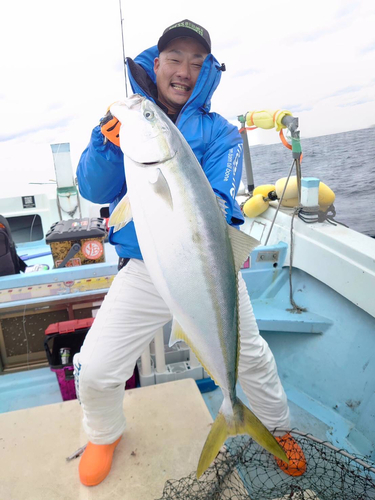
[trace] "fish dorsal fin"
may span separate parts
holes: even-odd
[[[128,195],[125,195],[118,204],[115,208],[110,217],[109,222],[109,226],[114,227],[114,232],[116,232],[129,223],[132,219],[132,213],[129,199]]]
[[[238,305],[240,300],[239,296],[238,273],[240,271],[241,267],[253,249],[259,245],[259,241],[243,232],[228,225],[228,234],[231,242],[233,253],[236,275],[236,283],[237,303]],[[240,341],[238,341],[235,380],[237,380],[238,374],[238,363],[240,352]],[[240,322],[239,307],[237,307],[237,319],[238,337],[239,339],[240,327]]]
[[[225,218],[226,218],[228,208],[225,200],[220,197],[216,195],[216,199],[220,209],[222,212]]]
[[[180,341],[188,342],[187,336],[182,328],[178,322],[175,318],[173,318],[171,330],[171,334],[169,342],[169,347],[173,346],[176,343]]]
[[[252,237],[237,229],[233,227],[228,225],[228,232],[231,242],[232,246],[236,272],[239,272],[243,264],[253,249],[258,246],[260,242]]]

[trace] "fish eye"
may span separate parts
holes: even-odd
[[[147,110],[146,112],[145,110],[144,117],[148,120],[152,120],[154,116],[154,113],[151,111]]]

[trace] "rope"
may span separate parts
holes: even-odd
[[[347,227],[349,227],[343,223],[338,221],[334,218],[336,215],[336,211],[334,205],[330,205],[326,211],[322,211],[319,206],[315,207],[300,207],[297,214],[300,219],[304,222],[308,224],[315,223],[321,223],[325,221],[333,225],[337,226],[337,224]]]
[[[308,310],[306,308],[302,308],[296,304],[293,298],[292,273],[293,258],[294,252],[294,244],[293,233],[294,219],[296,215],[305,223],[314,223],[326,221],[336,226],[338,224],[348,227],[344,224],[337,221],[333,218],[336,214],[335,208],[332,204],[325,213],[317,207],[296,207],[293,213],[291,222],[290,239],[290,255],[289,274],[290,296],[290,302],[292,306],[291,312],[295,312],[299,314]]]
[[[251,127],[243,127],[239,129],[239,132],[240,134],[246,130],[247,131],[249,131],[257,129],[257,127],[255,126]]]
[[[288,143],[284,135],[283,130],[282,128],[279,133],[279,135],[280,139],[284,146],[291,150],[292,150],[292,145]],[[303,153],[301,153],[300,156],[300,164],[302,161],[303,157]]]
[[[280,139],[284,146],[291,150],[292,150],[292,148],[291,144],[288,143],[284,135],[283,130],[282,128],[279,133],[279,135]]]
[[[336,215],[336,211],[334,205],[331,205],[327,210],[326,212],[320,211],[319,210],[318,217],[318,222],[322,222],[326,221],[334,225],[340,224],[341,225],[348,228],[348,227],[350,227],[343,223],[338,221],[334,218]]]
[[[270,229],[265,242],[265,246],[267,246],[267,244],[274,226],[275,221],[277,216],[283,199],[289,180],[295,164],[296,164],[296,160],[293,160],[287,179],[285,183],[283,191],[279,200],[279,202],[273,219],[271,225]]]
[[[289,275],[290,297],[290,302],[293,308],[288,310],[291,312],[295,312],[299,314],[308,310],[297,305],[293,298],[292,274],[292,270],[294,251],[293,228],[295,215],[301,210],[298,206],[294,211],[292,217],[291,223],[290,238],[290,254]]]
[[[67,214],[68,214],[72,219],[78,208],[79,202],[78,200],[78,202],[74,209],[75,210],[68,211],[64,210],[61,206],[59,196],[57,196],[57,204],[59,212],[60,218],[62,221],[62,216],[61,211]],[[77,192],[77,199],[78,197],[79,196]]]

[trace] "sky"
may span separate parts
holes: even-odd
[[[369,127],[375,123],[375,0],[282,0],[250,0],[234,3],[190,0],[182,3],[144,0],[139,3],[122,0],[123,30],[125,55],[133,58],[143,50],[155,44],[165,28],[175,22],[189,19],[205,27],[211,35],[213,54],[227,69],[213,98],[211,108],[235,124],[237,116],[253,110],[284,108],[298,116],[302,138],[330,134]],[[96,126],[110,104],[125,97],[125,88],[119,0],[47,0],[8,2],[1,0],[0,37],[1,50],[0,57],[0,170],[2,174],[0,193],[14,183],[29,182],[47,182],[55,176],[50,144],[69,142],[74,173],[82,152],[89,141],[92,128]],[[274,131],[249,131],[250,144],[278,142],[278,134]]]

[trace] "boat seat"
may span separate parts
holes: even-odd
[[[308,311],[299,313],[290,311],[292,308],[290,304],[287,305],[278,300],[271,298],[266,299],[253,299],[252,303],[255,316],[260,331],[284,332],[303,333],[313,333],[320,334],[326,331],[332,323],[330,319]]]

